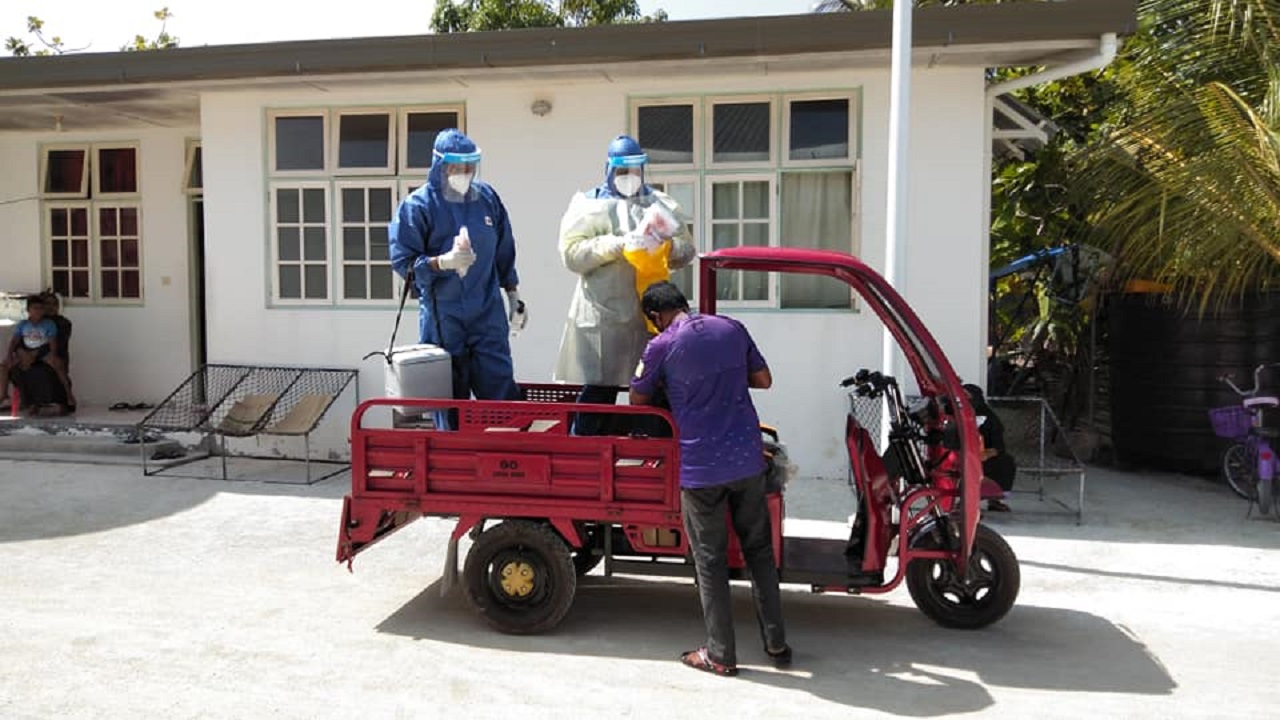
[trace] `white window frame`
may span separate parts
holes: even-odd
[[[692,107],[691,127],[692,139],[692,163],[660,163],[649,161],[647,172],[694,172],[698,170],[703,153],[703,104],[700,98],[695,96],[673,96],[654,98],[631,98],[630,125],[632,136],[640,140],[639,112],[642,107],[680,106],[687,105]]]
[[[143,184],[142,161],[140,143],[136,142],[113,142],[109,143],[95,143],[91,145],[92,178],[91,183],[91,199],[95,201],[110,201],[139,199],[142,194]],[[120,149],[134,149],[136,186],[135,191],[126,193],[118,192],[107,193],[101,190],[99,171],[101,169],[100,154],[102,150],[117,150]]]
[[[269,268],[272,304],[286,306],[333,306],[339,303],[334,296],[334,221],[333,182],[329,180],[291,180],[282,178],[272,180],[268,185],[268,211],[269,215],[268,236],[271,263]],[[326,213],[324,227],[326,234],[326,298],[306,298],[305,266],[309,264],[305,259],[305,233],[300,230],[307,225],[302,220],[305,210],[301,199],[299,207],[300,244],[298,261],[286,261],[291,265],[298,265],[301,269],[300,286],[303,298],[282,298],[280,292],[279,269],[282,263],[279,259],[277,193],[279,189],[292,190],[321,189],[325,193]]]
[[[783,169],[792,168],[835,168],[855,165],[861,154],[861,149],[858,145],[859,132],[858,121],[858,96],[851,92],[823,93],[817,92],[784,95],[782,99],[782,131],[780,137],[780,165]],[[826,158],[795,160],[790,159],[791,119],[791,107],[794,102],[817,101],[823,100],[847,100],[849,104],[848,143],[848,156],[844,158]]]
[[[49,200],[78,199],[87,199],[89,195],[90,178],[93,173],[92,156],[91,146],[87,143],[72,143],[68,144],[46,144],[40,146],[39,189],[39,198]],[[48,168],[49,164],[49,153],[57,151],[73,151],[81,151],[84,155],[84,164],[81,181],[80,191],[72,193],[46,192]]]
[[[143,217],[140,200],[131,200],[115,201],[108,199],[91,203],[90,232],[90,254],[92,266],[90,276],[91,293],[95,303],[102,305],[115,306],[141,305],[145,303],[145,274],[144,270]],[[137,213],[138,230],[137,234],[138,254],[139,297],[105,297],[102,293],[101,273],[105,270],[110,269],[118,272],[127,268],[120,264],[107,269],[102,264],[101,243],[104,238],[101,229],[100,211],[105,209],[118,210],[132,207]],[[123,282],[118,287],[123,294]],[[118,232],[112,239],[121,237]]]
[[[267,162],[268,176],[273,179],[296,178],[303,178],[332,175],[335,162],[333,157],[331,131],[333,124],[330,111],[326,108],[291,108],[269,110],[267,114],[267,154]],[[280,118],[293,117],[318,117],[322,118],[322,137],[323,167],[316,169],[292,170],[281,170],[276,167],[277,153],[276,120]]]
[[[397,175],[411,174],[417,172],[426,173],[430,166],[422,167],[408,166],[408,118],[410,114],[438,113],[449,112],[455,113],[458,119],[457,128],[462,132],[466,133],[466,124],[465,105],[459,104],[426,105],[401,107],[396,115],[396,124],[393,130],[396,136],[396,148],[398,160],[394,169]]]
[[[347,189],[385,189],[390,191],[392,205],[390,218],[394,219],[399,201],[399,189],[400,182],[392,178],[377,180],[340,180],[335,182],[333,195],[334,201],[333,212],[335,237],[333,257],[338,293],[334,300],[339,304],[350,306],[370,306],[381,307],[390,302],[396,302],[401,291],[401,285],[397,283],[398,276],[392,268],[392,296],[388,298],[369,298],[366,286],[366,298],[350,298],[346,297],[345,278],[345,266],[348,264],[364,266],[366,270],[376,262],[368,259],[368,244],[366,239],[366,260],[348,263],[345,258],[345,247],[343,235],[344,222],[342,218],[342,190]],[[371,223],[366,215],[365,228],[379,223]],[[389,258],[386,265],[391,265]]]
[[[57,266],[53,265],[52,241],[54,237],[52,231],[51,212],[57,209],[84,209],[86,213],[87,247],[87,266],[83,268],[88,272],[88,296],[76,296],[72,294],[73,284],[69,273],[67,293],[62,297],[65,304],[84,303],[92,303],[96,301],[95,265],[94,208],[92,203],[86,200],[44,202],[42,218],[44,246],[43,253],[47,260],[45,264],[47,282],[51,287],[53,283],[52,275],[56,270],[65,269],[68,273],[80,268],[73,264],[73,252],[68,245],[68,266]],[[68,232],[70,232],[71,224],[70,216],[68,216]],[[68,234],[67,239],[74,237]]]
[[[198,139],[192,139],[187,142],[186,154],[182,184],[183,192],[188,195],[198,195],[203,194],[203,164],[202,141]],[[200,153],[202,161],[202,179],[200,187],[193,187],[191,183],[191,177],[194,166],[195,158],[197,153]]]
[[[775,170],[779,165],[778,161],[780,141],[778,130],[778,110],[779,104],[777,95],[763,94],[765,95],[722,95],[708,98],[706,111],[703,118],[705,143],[704,144],[703,167],[709,170]],[[769,109],[769,157],[766,161],[718,162],[714,161],[714,125],[715,107],[721,105],[753,104],[766,103]]]
[[[329,134],[327,139],[331,146],[328,157],[332,158],[332,173],[335,178],[370,176],[387,176],[394,175],[397,169],[398,121],[398,113],[394,107],[359,107],[357,108],[335,108],[331,110],[331,121],[327,129]],[[341,167],[341,125],[344,117],[365,116],[371,115],[387,117],[386,157],[383,166],[363,168]]]
[[[715,184],[729,182],[768,182],[768,234],[767,247],[777,247],[779,230],[777,172],[771,169],[767,172],[747,173],[706,174],[703,178],[704,188],[701,208],[706,208],[702,218],[703,228],[703,246],[705,253],[714,250],[714,225],[719,224],[728,224],[728,221],[716,221],[713,217],[713,193]],[[717,305],[728,308],[747,308],[778,309],[780,300],[778,290],[777,273],[770,272],[766,278],[767,298],[763,300],[717,300]],[[735,221],[740,227],[745,224],[759,224],[758,219],[743,219],[744,193],[738,192],[738,217]],[[742,247],[740,235],[738,247]]]
[[[703,252],[702,241],[702,215],[700,211],[701,201],[700,180],[697,174],[655,172],[651,174],[646,171],[646,181],[650,186],[657,184],[664,185],[662,192],[670,195],[666,188],[671,184],[689,184],[693,190],[693,208],[681,207],[682,212],[691,218],[692,236],[698,255]],[[698,269],[698,261],[696,256],[689,265],[691,269],[692,281],[690,289],[691,297],[687,298],[695,310],[700,300],[700,273]]]

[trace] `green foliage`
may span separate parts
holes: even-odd
[[[5,40],[4,49],[15,57],[58,55],[85,50],[90,46],[68,48],[60,36],[46,36],[44,32],[45,22],[37,16],[28,16],[27,21],[27,37],[10,36]],[[122,51],[152,50],[172,48],[179,46],[179,39],[167,33],[167,22],[174,16],[167,6],[154,12],[155,19],[161,22],[160,30],[155,38],[149,39],[142,35],[136,35],[134,40],[121,47]]]
[[[440,0],[436,5],[431,21],[433,31],[442,33],[548,27],[578,26],[663,21],[667,18],[665,11],[658,10],[651,16],[642,15],[637,0],[561,0],[555,3],[544,0]]]

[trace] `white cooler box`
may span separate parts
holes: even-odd
[[[450,356],[443,348],[429,344],[393,347],[390,365],[385,365],[385,396],[395,398],[452,398],[452,374]],[[423,415],[431,412],[415,407],[393,407],[393,425],[397,426],[423,420]]]

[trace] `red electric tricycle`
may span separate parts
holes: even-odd
[[[680,514],[678,442],[668,437],[571,435],[570,427],[577,412],[657,415],[672,424],[671,415],[657,408],[576,404],[577,386],[526,384],[524,402],[389,398],[363,401],[351,418],[352,488],[343,505],[336,560],[350,564],[354,556],[421,516],[458,518],[450,539],[444,576],[445,590],[458,581],[457,547],[464,535],[472,539],[460,576],[468,597],[480,614],[500,632],[543,633],[558,625],[572,606],[578,577],[603,563],[605,573],[693,576]],[[888,434],[882,454],[851,408],[845,434],[855,497],[848,538],[811,538],[786,534],[784,484],[776,482],[768,496],[775,553],[783,583],[807,585],[813,592],[854,594],[889,593],[905,580],[915,604],[941,626],[978,629],[1002,618],[1015,602],[1021,578],[1017,558],[1000,535],[980,522],[981,443],[969,400],[947,358],[911,308],[883,278],[855,257],[835,252],[778,248],[733,248],[700,257],[700,312],[715,313],[717,274],[723,271],[799,273],[829,276],[848,283],[894,336],[913,374],[918,395],[908,400],[895,377],[864,369],[840,382],[853,397],[885,402]],[[363,427],[364,416],[375,407],[454,410],[456,430]],[[730,552],[734,578],[746,577],[740,551],[731,535]]]

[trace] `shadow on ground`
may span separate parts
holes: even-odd
[[[165,475],[144,477],[139,467],[17,461],[0,461],[0,543],[74,536],[130,526],[173,515],[196,507],[221,493],[327,498],[337,500],[350,490],[349,473],[344,473],[311,486],[257,481],[207,479]],[[333,517],[336,523],[341,505],[335,502]],[[297,468],[288,468],[290,476],[302,465],[296,462]]]
[[[1177,686],[1160,662],[1130,632],[1094,614],[1066,609],[1019,605],[999,624],[978,632],[940,629],[916,610],[869,599],[816,596],[794,592],[784,593],[789,638],[796,650],[795,668],[786,673],[763,667],[763,654],[756,644],[749,590],[737,586],[734,595],[742,680],[804,692],[844,705],[907,716],[930,717],[981,710],[995,702],[983,684],[1015,689],[1169,695]],[[378,631],[402,636],[513,652],[548,653],[675,662],[680,651],[695,646],[703,635],[700,610],[692,585],[594,576],[584,578],[569,616],[552,635],[511,637],[492,630],[469,607],[458,589],[443,598],[437,581],[379,625]]]

